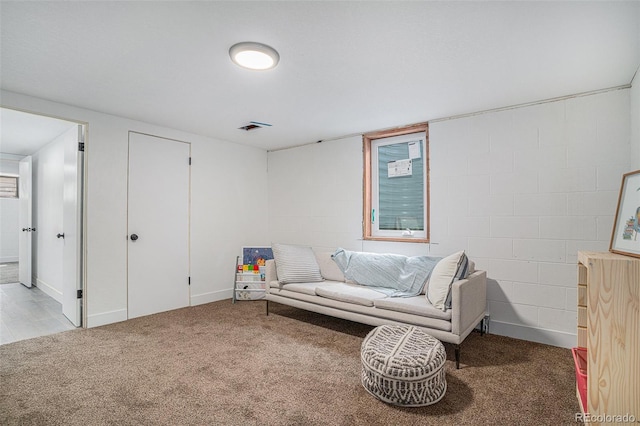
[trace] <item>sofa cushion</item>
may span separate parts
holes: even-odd
[[[293,283],[318,282],[323,280],[315,255],[310,247],[298,246],[273,243],[272,246],[278,279],[282,284]]]
[[[306,294],[314,296],[316,295],[316,289],[320,287],[330,287],[339,283],[331,281],[324,281],[322,282],[300,283],[291,283],[280,286],[281,289],[283,289],[294,292]]]
[[[373,307],[375,300],[386,298],[387,296],[379,292],[356,284],[337,283],[333,285],[324,287],[317,287],[315,293],[319,296],[339,301]]]
[[[322,277],[326,280],[336,281],[340,281],[344,282],[345,278],[343,273],[340,269],[336,263],[332,258],[332,252],[315,252],[316,259],[319,266]]]
[[[280,288],[283,286],[280,282],[276,280],[273,280],[269,282],[268,285],[269,288]]]
[[[374,305],[376,308],[389,310],[428,317],[446,320],[450,321],[452,317],[451,310],[444,311],[434,308],[424,296],[413,296],[415,297],[403,298],[390,298],[375,300]]]
[[[463,250],[444,258],[438,262],[433,270],[428,283],[427,294],[427,299],[434,307],[443,311],[450,307],[450,300],[451,286],[453,282],[460,279],[465,276],[468,276],[468,260]]]
[[[361,322],[361,318],[352,318],[349,313],[365,315],[374,319],[373,322],[364,321],[364,323],[374,325],[381,325],[376,319],[380,319],[387,320],[391,323],[411,324],[428,328],[438,331],[451,332],[452,328],[452,320],[446,320],[438,319],[431,317],[419,316],[391,310],[383,309],[351,303],[347,303],[340,301],[327,298],[288,291],[284,289],[274,289],[268,296],[274,301],[324,314]],[[338,310],[347,313],[344,315],[336,315]],[[308,304],[310,306],[301,306],[297,302]],[[434,337],[441,339],[437,333],[433,333]]]

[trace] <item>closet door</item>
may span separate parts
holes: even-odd
[[[128,228],[128,317],[132,318],[189,306],[189,238],[190,144],[182,142],[131,132],[129,137]]]

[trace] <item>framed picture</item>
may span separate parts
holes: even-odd
[[[623,175],[612,236],[609,251],[615,253],[636,257],[640,257],[640,169]]]
[[[264,266],[266,261],[274,258],[273,253],[271,247],[259,246],[261,247],[242,247],[242,260],[244,266],[248,264],[255,265]]]

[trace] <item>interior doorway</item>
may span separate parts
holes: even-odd
[[[0,344],[53,333],[82,326],[83,275],[83,238],[84,149],[86,124],[0,107],[0,174],[3,183],[11,181],[17,184],[16,193],[8,194],[3,185],[0,206],[2,246],[0,250],[0,297],[2,302],[0,334]]]

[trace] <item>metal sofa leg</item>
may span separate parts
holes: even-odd
[[[269,300],[266,300],[266,314],[268,317],[269,313]]]
[[[490,316],[489,315],[485,315],[481,321],[481,326],[480,324],[481,330],[480,328],[481,336],[483,336],[489,333],[489,320]]]
[[[459,369],[460,367],[460,345],[458,344],[456,345],[454,345],[455,351],[456,369]]]

